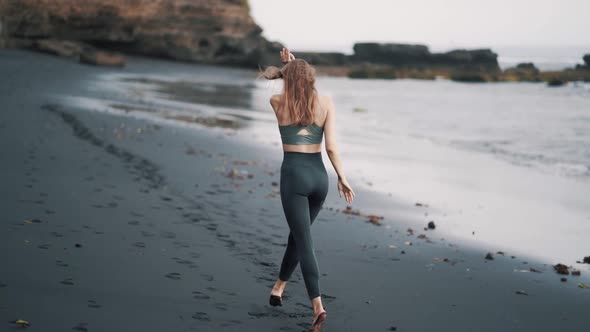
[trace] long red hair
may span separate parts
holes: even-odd
[[[279,103],[280,109],[287,109],[291,120],[293,124],[306,126],[314,122],[315,116],[314,112],[317,100],[317,91],[315,87],[315,68],[302,59],[296,59],[287,63],[280,69],[271,65],[258,75],[269,80],[283,78],[283,91]]]

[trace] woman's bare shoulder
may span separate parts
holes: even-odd
[[[276,108],[279,103],[281,96],[280,94],[273,94],[270,98],[270,102],[273,108],[276,112]]]
[[[334,109],[332,97],[328,95],[320,95],[319,98],[321,104],[324,108],[329,109]]]

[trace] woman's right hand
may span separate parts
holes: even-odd
[[[338,181],[338,189],[339,197],[343,197],[343,195],[348,204],[351,204],[355,196],[355,194],[352,188],[348,182],[346,178],[339,178]]]
[[[280,51],[280,55],[281,61],[284,65],[285,64],[295,59],[295,57],[290,51],[288,48],[284,48]]]

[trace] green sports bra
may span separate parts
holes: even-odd
[[[323,134],[323,127],[318,127],[315,123],[311,123],[311,124],[307,126],[293,125],[279,125],[279,130],[281,135],[281,139],[283,144],[297,145],[312,144],[319,144],[322,142]],[[299,134],[297,133],[306,128],[310,133],[305,135]]]

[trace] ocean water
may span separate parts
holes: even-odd
[[[441,233],[479,242],[491,251],[522,252],[553,262],[560,261],[572,263],[590,254],[590,242],[586,240],[590,231],[590,83],[572,83],[554,89],[542,83],[461,83],[444,80],[353,80],[346,78],[318,77],[317,86],[321,94],[333,96],[337,112],[337,136],[347,176],[355,187],[383,193],[384,197],[412,206],[417,202],[429,205],[423,221],[435,220]],[[192,126],[197,130],[203,129],[236,132],[243,141],[269,149],[269,153],[282,154],[276,119],[269,103],[270,96],[281,91],[281,82],[256,79],[253,71],[137,59],[124,72],[105,74],[88,83],[88,89],[100,93],[100,98],[91,99],[86,96],[62,96],[68,102],[94,110],[111,112]],[[385,205],[377,213],[396,216],[396,211]],[[334,174],[327,156],[324,161],[330,173]],[[385,221],[395,223],[395,217]]]

